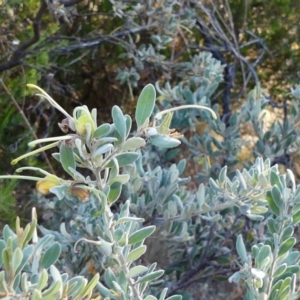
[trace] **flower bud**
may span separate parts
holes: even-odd
[[[43,179],[45,180],[39,181],[37,182],[36,187],[37,191],[42,194],[48,194],[51,188],[56,186],[60,184],[60,182],[59,178],[53,175],[48,175]]]
[[[94,122],[91,116],[86,114],[85,112],[82,112],[81,115],[76,121],[75,127],[78,134],[81,135],[85,135],[86,133],[86,124],[90,124],[91,125],[92,133],[95,131],[96,127]]]

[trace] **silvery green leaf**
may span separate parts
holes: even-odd
[[[51,154],[54,159],[59,162],[60,162],[60,154],[58,153],[53,153]]]
[[[100,277],[98,273],[93,276],[93,277],[88,283],[82,291],[77,297],[79,297],[81,299],[86,299],[86,296],[88,296],[88,300],[92,294],[92,292],[96,285],[99,280]]]
[[[18,247],[13,251],[11,262],[11,271],[14,276],[18,275],[17,274],[16,272],[19,267],[20,266],[22,262],[23,256],[22,250]]]
[[[293,214],[297,213],[300,209],[300,203],[296,203],[298,204],[293,205],[291,212]]]
[[[184,171],[186,167],[186,159],[181,159],[177,165],[176,167],[177,167],[179,174],[178,173],[179,177]]]
[[[247,189],[247,185],[245,179],[244,179],[242,174],[237,168],[236,173],[237,177],[240,183],[240,188],[242,188],[242,190],[246,190]]]
[[[300,255],[299,251],[291,251],[288,255],[281,263],[287,263],[287,265],[291,265],[295,263],[300,259]]]
[[[149,295],[144,298],[142,299],[145,300],[157,300],[157,298],[151,295]]]
[[[278,208],[282,211],[284,211],[285,207],[285,203],[283,201],[283,196],[278,186],[276,185],[274,186],[273,186],[271,191],[273,200]]]
[[[294,231],[294,227],[292,226],[288,226],[285,228],[284,229],[281,235],[280,242],[282,243],[293,235]]]
[[[124,184],[128,182],[130,178],[130,175],[128,174],[122,174],[111,178],[108,182],[108,184],[112,185],[113,183],[117,182],[123,185]]]
[[[64,222],[60,224],[60,230],[61,234],[71,242],[75,242],[74,241],[72,237],[67,231],[65,222]]]
[[[230,276],[228,280],[231,284],[233,282],[235,283],[239,283],[240,280],[244,280],[247,276],[246,274],[239,271],[237,272],[236,272],[231,276]]]
[[[106,123],[101,125],[95,130],[95,131],[93,135],[94,138],[99,138],[105,136],[110,133],[111,128],[110,124]]]
[[[280,288],[282,284],[283,280],[281,280],[283,279],[279,280],[272,286],[271,293],[269,297],[269,299],[278,299],[277,296]]]
[[[119,167],[123,167],[130,164],[134,162],[138,159],[140,155],[139,153],[131,152],[124,152],[126,153],[122,153],[115,156],[115,159],[117,159],[119,166]],[[105,166],[110,168],[113,166],[113,162],[111,161]]]
[[[0,242],[0,268],[2,266],[3,262],[1,252],[2,254],[2,252],[6,247],[6,242],[5,241],[1,239]]]
[[[149,227],[145,227],[133,233],[129,236],[128,244],[135,244],[145,239],[151,235],[155,230],[156,227],[154,226],[147,226]]]
[[[209,178],[209,184],[212,189],[217,192],[221,192],[222,190],[216,182],[216,181],[211,178]]]
[[[58,291],[62,289],[62,281],[58,279],[54,281],[53,281],[49,288],[42,292],[42,295],[43,299],[47,299],[47,296],[49,300],[53,298],[56,294]]]
[[[108,193],[107,197],[107,201],[111,204],[115,202],[119,197],[121,193],[122,187],[121,183],[117,182],[114,182],[110,187],[109,193]]]
[[[295,192],[296,190],[296,186],[295,177],[293,173],[290,169],[287,169],[287,171],[288,177],[289,177],[292,184],[292,192]]]
[[[7,248],[6,248],[2,251],[1,255],[2,253],[2,259],[4,267],[6,271],[7,272],[11,272],[10,263],[10,257],[9,252]]]
[[[200,215],[201,219],[212,222],[216,222],[220,220],[221,218],[222,220],[222,216],[220,214],[216,214],[212,216],[205,215],[201,215],[201,217]]]
[[[140,178],[136,178],[132,183],[133,191],[136,193],[140,190],[143,184],[143,182]]]
[[[1,290],[5,291],[8,295],[9,291],[6,280],[5,275],[5,271],[0,271],[0,286]]]
[[[156,92],[154,86],[151,84],[147,84],[143,89],[138,99],[135,115],[135,119],[137,124],[138,131],[141,128],[150,117],[154,108],[156,97]]]
[[[170,214],[170,217],[173,217],[177,215],[178,214],[177,205],[174,201],[169,201],[167,205],[168,205],[167,208]]]
[[[173,138],[167,135],[157,135],[150,138],[149,137],[149,141],[154,145],[163,148],[171,148],[176,147],[181,144],[180,140]]]
[[[272,191],[267,191],[266,196],[267,201],[270,208],[273,213],[277,216],[281,215],[280,214],[280,210],[273,198],[273,196],[271,192]]]
[[[127,216],[129,217],[123,217],[119,219],[118,220],[116,223],[116,225],[120,224],[134,221],[135,222],[143,222],[144,220],[143,218],[131,217]]]
[[[287,267],[287,265],[288,264],[284,263],[280,265],[275,271],[273,275],[273,277],[277,277],[283,274],[285,271]]]
[[[278,293],[278,299],[281,300],[286,300],[288,295],[290,294],[291,277],[288,277],[284,279],[283,283],[282,283]]]
[[[292,222],[293,226],[294,226],[300,222],[300,210],[298,211],[292,216],[293,218],[293,224]]]
[[[76,300],[75,296],[76,298],[84,289],[87,283],[87,279],[86,279],[81,276],[77,276],[72,278],[68,281],[70,287],[68,293],[69,296],[73,296]]]
[[[10,244],[17,236],[10,228],[8,225],[5,225],[2,233],[3,235],[3,237],[6,243],[8,244],[9,241],[7,240],[10,240]]]
[[[63,142],[60,147],[60,161],[64,170],[72,176],[73,175],[69,168],[70,167],[76,170],[76,164],[74,156],[73,149],[69,147],[67,147]]]
[[[296,239],[293,237],[291,237],[288,239],[280,245],[278,253],[278,257],[281,257],[279,256],[283,255],[292,249],[296,242]]]
[[[146,272],[149,269],[146,267],[141,265],[137,265],[139,266],[136,266],[130,269],[128,273],[127,274],[127,278],[133,278],[138,276]]]
[[[125,139],[127,138],[130,133],[130,132],[132,125],[132,120],[130,116],[129,115],[125,115],[126,130],[126,134]]]
[[[43,299],[42,296],[41,291],[40,291],[36,289],[34,289],[30,299],[33,300],[39,300]]]
[[[42,268],[48,269],[52,264],[53,266],[59,257],[61,252],[61,247],[59,243],[58,242],[54,242],[45,252],[42,257],[40,261],[40,268]]]
[[[94,159],[97,156],[101,155],[108,152],[109,151],[113,150],[114,148],[115,147],[111,144],[105,144],[101,146],[100,147],[93,151],[92,156]]]
[[[164,274],[164,271],[162,270],[159,270],[152,272],[143,276],[136,281],[136,284],[141,283],[145,283],[147,282],[156,280]]]
[[[226,166],[222,168],[219,174],[219,177],[218,178],[221,185],[225,184],[227,175],[227,166]]]
[[[21,263],[15,272],[17,274],[22,271],[24,267],[28,262],[32,255],[34,251],[34,247],[33,245],[29,245],[23,249],[23,257]],[[1,254],[1,250],[0,252]]]
[[[166,300],[181,300],[182,298],[182,296],[180,295],[174,295],[172,296],[167,298]]]
[[[117,106],[113,106],[112,111],[112,115],[113,121],[115,125],[116,129],[119,134],[122,141],[124,141],[126,138],[126,133],[127,131],[126,126],[126,122],[125,117],[122,112],[120,108]]]
[[[239,255],[240,256],[244,263],[248,263],[248,258],[247,253],[243,240],[241,233],[240,235],[238,235],[236,243],[236,248]]]
[[[274,221],[275,220],[271,218],[269,219],[268,220],[267,225],[269,230],[270,230],[271,233],[275,233],[279,231],[278,224]]]
[[[196,196],[200,210],[205,201],[205,187],[203,183],[202,182],[199,186]]]
[[[266,207],[262,206],[253,206],[251,209],[250,215],[251,214],[260,214],[260,215],[264,214],[270,210]]]
[[[127,264],[128,263],[136,260],[142,256],[146,251],[147,247],[144,245],[141,246],[131,251],[128,255],[126,259]]]
[[[165,300],[166,294],[167,296],[168,288],[164,288],[160,295],[159,300]]]
[[[37,287],[37,289],[42,290],[48,285],[48,274],[46,270],[47,269],[42,269]]]
[[[282,184],[278,175],[277,172],[276,172],[272,170],[270,173],[270,181],[272,186],[276,186],[281,189],[279,190],[282,191]]]
[[[110,290],[105,287],[101,282],[98,282],[97,284],[97,288],[102,296],[105,298],[103,299],[111,299],[113,300],[117,299],[110,291]]]
[[[131,150],[135,150],[144,146],[146,143],[144,139],[139,137],[132,137],[125,141],[122,147],[122,150],[125,151]]]
[[[29,286],[27,279],[27,273],[23,272],[25,273],[22,273],[21,280],[21,288],[23,292],[28,292],[28,284]],[[4,279],[0,277],[0,282],[5,282],[5,280]],[[0,274],[1,276],[1,272]],[[0,284],[1,287],[1,283]]]
[[[260,248],[256,257],[256,264],[257,268],[262,269],[263,269],[265,262],[263,261],[267,258],[271,258],[271,262],[269,263],[273,263],[272,262],[273,257],[271,247],[269,245],[265,245]]]
[[[117,282],[118,280],[114,273],[110,267],[108,267],[105,272],[104,274],[104,278],[105,282],[108,286],[108,287],[112,289],[114,288],[113,283],[113,282]]]
[[[61,297],[63,292],[63,285],[60,272],[59,271],[54,265],[51,265],[49,269],[50,271],[50,273],[53,279],[53,282],[49,289],[47,291],[44,292],[48,293],[46,292],[48,291],[50,297],[51,294],[54,295],[54,293],[57,297]],[[45,296],[46,296],[43,292],[43,300]]]

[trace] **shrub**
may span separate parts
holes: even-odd
[[[190,295],[182,290],[196,281],[225,276],[232,282],[245,281],[246,299],[285,299],[287,294],[292,300],[299,297],[296,289],[299,257],[292,234],[299,219],[299,192],[293,172],[287,170],[280,174],[278,165],[272,165],[271,160],[297,147],[295,123],[298,119],[299,85],[291,90],[294,97],[282,126],[281,120],[274,122],[269,130],[264,130],[261,111],[268,104],[259,86],[250,92],[240,112],[234,113],[229,119],[229,128],[220,118],[216,104],[211,110],[209,101],[204,96],[215,89],[208,81],[205,91],[203,84],[191,85],[187,82],[175,88],[158,89],[164,98],[160,104],[161,110],[155,105],[156,95],[154,87],[150,84],[144,88],[138,100],[135,116],[137,130],[130,134],[133,120],[116,105],[112,110],[112,123],[97,124],[96,110],[89,111],[86,106],[76,107],[71,116],[40,88],[28,85],[38,89],[41,97],[46,99],[67,117],[58,125],[66,135],[29,142],[29,147],[46,141],[50,144],[26,154],[12,161],[13,164],[36,153],[55,147],[60,151],[52,155],[62,166],[70,179],[60,178],[42,169],[34,167],[21,167],[16,172],[31,171],[42,173],[44,177],[16,175],[7,175],[0,178],[27,179],[37,181],[37,190],[43,194],[52,193],[57,197],[47,207],[54,206],[53,219],[58,226],[48,229],[40,227],[42,234],[57,241],[52,245],[46,245],[45,253],[54,251],[57,258],[61,248],[57,268],[62,272],[66,272],[74,278],[100,273],[102,278],[97,284],[98,293],[103,297],[109,299],[188,299]],[[198,159],[202,152],[206,157],[224,155],[229,166],[216,168],[214,173],[210,167],[204,165],[208,184],[201,183],[196,191],[186,188],[189,178],[182,177],[187,163],[184,159],[167,167],[167,159],[175,156],[169,149],[180,145],[180,138]],[[246,142],[241,139],[241,125],[247,122],[251,123],[258,136],[257,142],[253,145],[253,152],[269,158],[257,157],[251,167],[234,171],[238,151]],[[167,255],[164,265],[166,272],[142,258],[146,251],[145,239],[155,232],[155,237],[167,240],[167,247],[163,249]],[[190,131],[199,124],[198,117],[202,117],[210,125],[202,137],[193,133],[188,139],[173,129],[181,126]],[[2,249],[2,259],[11,248],[11,262],[15,253],[21,253],[24,248],[12,248],[7,241],[18,238],[6,227],[4,232],[7,251]],[[221,72],[222,67],[208,56],[201,54],[197,59],[208,60],[211,64],[203,76],[210,76],[210,72]],[[220,141],[211,135],[212,131],[217,133],[225,139]],[[48,265],[50,272],[56,269],[52,260]],[[180,106],[170,106],[176,96]],[[231,241],[235,240],[238,258],[232,255],[236,250]],[[11,280],[7,262],[5,276]],[[29,297],[35,297],[37,292],[32,292]],[[44,267],[42,255],[40,263]],[[30,276],[18,274],[23,278]],[[90,282],[97,279],[96,274]],[[178,291],[183,295],[174,295]],[[61,211],[55,212],[58,207]]]

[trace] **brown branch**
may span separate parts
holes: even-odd
[[[74,5],[84,1],[85,0],[59,0],[60,4],[64,5],[64,7],[67,7],[74,6]]]
[[[39,41],[40,37],[40,23],[41,19],[47,8],[47,4],[46,4],[45,0],[41,0],[41,5],[38,12],[33,21],[33,28],[34,36],[30,39],[20,44],[20,45],[14,52],[10,60],[0,64],[0,71],[4,71],[12,68],[21,64],[22,64],[22,59],[28,54],[25,50],[27,49],[38,41]]]
[[[8,70],[16,66],[21,65],[23,61],[22,60],[30,53],[26,50],[39,41],[40,37],[40,26],[41,20],[43,16],[47,9],[47,5],[46,0],[41,0],[41,5],[35,17],[32,22],[33,29],[33,33],[34,33],[33,37],[20,44],[18,48],[14,51],[12,56],[8,61],[1,63],[0,64],[0,72],[3,71]],[[74,5],[83,1],[84,0],[60,0],[60,3],[67,7]]]

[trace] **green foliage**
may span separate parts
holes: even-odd
[[[288,0],[272,1],[267,5],[261,1],[227,1],[219,5],[212,1],[144,1],[134,2],[124,1],[95,1],[75,7],[49,6],[41,24],[41,40],[29,49],[21,67],[6,72],[7,86],[19,101],[30,92],[22,88],[25,82],[44,85],[46,91],[56,96],[70,96],[84,102],[100,103],[98,109],[113,103],[111,117],[97,117],[101,110],[89,111],[86,105],[75,108],[71,116],[41,89],[40,94],[67,117],[59,124],[64,133],[71,132],[64,136],[31,142],[30,147],[49,141],[44,150],[55,148],[54,158],[65,173],[55,176],[42,168],[30,167],[19,168],[17,172],[39,172],[44,176],[3,175],[3,178],[17,178],[37,181],[37,191],[43,194],[52,193],[52,198],[33,194],[42,209],[43,226],[39,228],[45,236],[51,236],[52,246],[42,248],[46,256],[40,256],[38,264],[64,278],[66,272],[71,275],[70,285],[90,279],[97,286],[93,296],[114,299],[191,299],[193,290],[207,300],[217,282],[221,287],[223,280],[240,283],[246,299],[297,299],[299,264],[296,227],[300,220],[297,178],[290,169],[297,160],[300,89],[297,85],[288,92],[277,93],[274,99],[285,99],[278,103],[265,95],[272,89],[283,90],[283,83],[295,81],[298,43],[294,43],[296,15],[290,13],[295,3]],[[17,24],[36,13],[40,1],[31,1],[21,6],[15,1],[1,3],[2,17],[15,30],[9,38],[23,41],[32,36],[32,27],[27,24],[21,32]],[[12,128],[10,122],[15,122],[21,141],[29,139],[19,128],[21,121],[10,117],[14,113],[3,97],[0,102],[5,109],[1,117],[0,128]],[[6,144],[13,144],[23,153],[28,149],[12,136],[3,135]],[[10,195],[13,186],[1,184],[2,195]],[[44,113],[44,101],[34,107],[38,117]],[[22,159],[41,152],[41,148],[12,161],[14,165]],[[277,115],[267,122],[269,109],[276,107]],[[6,267],[20,254],[21,248],[5,262]],[[62,106],[70,106],[70,98],[64,97]],[[135,124],[124,111],[129,107],[129,115],[135,116]],[[138,99],[136,110],[132,113],[135,102],[123,99]],[[232,294],[221,289],[220,293],[231,298]],[[12,51],[5,41],[2,49]],[[11,212],[3,203],[5,215]],[[38,299],[38,291],[31,295]],[[159,247],[158,253],[149,254]],[[7,173],[6,166],[1,173]]]
[[[6,225],[3,230],[3,239],[0,240],[0,248],[1,252],[0,263],[1,270],[0,275],[1,280],[0,289],[0,295],[1,299],[61,299],[67,297],[67,299],[91,299],[92,292],[96,285],[100,275],[95,275],[91,281],[89,282],[81,276],[77,276],[70,279],[67,273],[60,274],[58,270],[54,265],[57,261],[61,252],[61,246],[58,242],[54,242],[54,236],[50,235],[46,235],[42,238],[38,238],[37,233],[37,220],[33,217],[33,221],[24,228],[20,227],[20,221],[17,217],[16,224],[16,232],[14,232]]]
[[[91,277],[91,274],[103,273],[103,280],[91,279],[101,296],[111,299],[125,298],[140,299],[165,299],[167,295],[177,298],[174,294],[178,287],[184,284],[189,272],[183,259],[187,253],[177,245],[184,242],[188,248],[190,265],[200,266],[208,259],[218,266],[228,267],[231,249],[219,246],[225,235],[237,235],[236,249],[242,263],[239,271],[230,276],[229,282],[245,281],[247,299],[284,299],[288,293],[293,300],[298,297],[296,289],[296,275],[299,270],[297,262],[300,256],[295,248],[296,240],[292,235],[299,220],[300,205],[298,200],[300,192],[292,172],[288,170],[286,174],[280,174],[278,165],[271,166],[271,160],[258,157],[250,169],[236,170],[235,175],[228,174],[228,166],[221,168],[217,178],[209,178],[208,185],[200,184],[197,191],[193,192],[184,188],[189,178],[181,178],[186,165],[185,159],[164,169],[160,166],[151,167],[154,163],[149,150],[154,144],[158,147],[156,154],[166,149],[165,138],[169,139],[171,148],[173,140],[180,142],[181,135],[170,128],[174,114],[182,112],[196,124],[199,120],[191,118],[196,114],[191,108],[198,108],[211,113],[202,115],[214,130],[224,126],[217,113],[196,101],[192,104],[175,107],[153,113],[156,96],[152,85],[146,86],[142,92],[136,108],[137,130],[130,134],[132,123],[130,116],[125,115],[117,105],[112,108],[112,123],[97,124],[96,110],[89,111],[86,106],[76,107],[72,117],[40,88],[30,84],[41,92],[40,96],[46,99],[67,117],[59,126],[64,132],[73,131],[64,136],[33,141],[29,145],[34,146],[40,143],[51,142],[51,144],[14,159],[14,163],[48,148],[58,147],[59,152],[53,154],[71,178],[67,180],[51,174],[40,168],[24,167],[17,169],[17,173],[29,170],[41,173],[46,177],[37,177],[18,175],[5,175],[0,178],[25,179],[37,181],[37,190],[45,195],[49,192],[55,194],[53,223],[50,228],[40,227],[45,239],[50,236],[52,241],[44,250],[45,254],[40,257],[41,268],[35,263],[36,270],[49,269],[51,274],[59,274],[58,270],[66,270],[75,276]],[[153,263],[148,266],[141,263],[141,257],[148,251],[144,240],[155,232],[156,225],[143,226],[141,222],[154,223],[161,228],[171,254],[166,270],[156,270],[157,264]],[[265,104],[258,87],[249,93],[244,109],[231,118],[252,122],[259,130],[261,109]],[[246,218],[259,226],[265,226],[265,237],[256,244],[254,236],[248,233],[246,245],[241,234]],[[20,263],[10,262],[18,256],[22,261],[22,249],[12,251],[9,255],[2,251],[3,263],[8,273],[11,265],[17,269]],[[278,121],[272,128],[277,128],[274,133],[284,136],[285,130],[296,131],[292,125],[283,127]],[[210,266],[203,265],[202,274],[215,274]],[[176,271],[179,277],[177,284],[173,282],[171,274]],[[5,242],[12,232],[5,228],[3,232]],[[298,97],[299,85],[292,89],[293,96]],[[84,292],[78,288],[79,295],[92,295],[91,290]],[[30,239],[29,235],[22,238],[26,242],[17,242],[26,245]],[[296,111],[297,97],[290,109]],[[298,120],[298,114],[294,113],[288,117]],[[115,213],[112,209],[117,202],[119,208]],[[121,195],[126,196],[127,200],[120,202]],[[252,242],[251,254],[246,251]],[[61,218],[66,220],[57,228]],[[276,156],[278,147],[271,152]],[[163,137],[153,142],[154,137]],[[88,169],[86,174],[79,170]],[[56,262],[58,269],[52,266]],[[229,219],[236,219],[228,224]],[[169,285],[169,292],[164,288]],[[58,242],[52,243],[54,237]],[[59,289],[53,288],[56,294]]]

